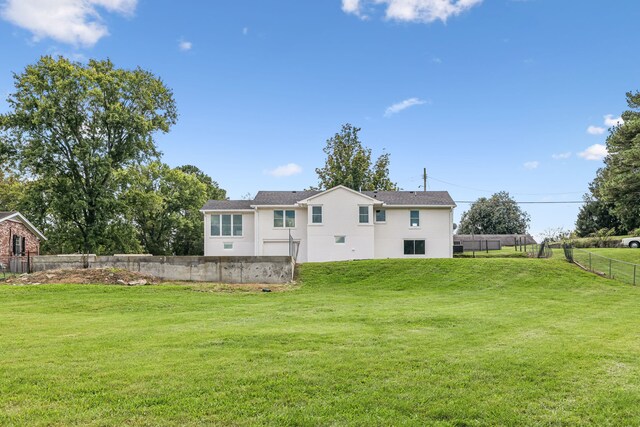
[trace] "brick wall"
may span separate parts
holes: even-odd
[[[13,255],[12,250],[13,247],[12,242],[13,237],[11,236],[17,235],[25,238],[25,251],[28,251],[32,255],[38,255],[39,253],[40,243],[38,238],[26,227],[22,223],[17,221],[8,220],[0,223],[0,263],[8,264],[9,257]]]

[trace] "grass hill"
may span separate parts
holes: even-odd
[[[260,293],[207,292],[208,287],[163,285],[139,287],[78,285],[0,286],[0,425],[398,425],[636,425],[640,423],[640,339],[638,332],[640,290],[587,273],[559,259],[517,259],[387,260],[302,265],[299,288],[286,292]]]

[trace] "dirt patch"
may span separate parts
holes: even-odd
[[[159,279],[152,276],[142,274],[125,270],[110,268],[93,268],[91,269],[65,269],[51,270],[29,274],[24,274],[11,277],[6,279],[4,283],[15,285],[59,284],[98,284],[121,285],[133,286],[159,283]]]
[[[299,286],[295,284],[228,284],[212,283],[163,281],[155,277],[125,270],[110,268],[93,268],[89,269],[63,269],[51,270],[29,274],[25,274],[8,277],[5,281],[0,276],[0,284],[17,285],[66,284],[98,284],[132,286],[137,286],[153,284],[166,284],[183,286],[195,292],[207,292],[228,293],[243,292],[252,293],[283,292],[297,289]]]

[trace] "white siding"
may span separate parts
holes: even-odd
[[[444,209],[408,208],[394,208],[386,207],[386,223],[375,223],[375,258],[452,258],[452,210],[448,208]],[[404,240],[425,240],[426,249],[424,255],[404,255]],[[410,227],[410,210],[420,210],[420,227]]]
[[[205,256],[255,256],[255,250],[254,241],[255,237],[254,212],[230,212],[220,212],[216,214],[242,215],[243,227],[243,236],[211,236],[211,217],[212,213],[206,213],[204,216],[204,252]],[[224,249],[224,243],[233,243],[233,249]]]
[[[286,208],[278,207],[260,207],[257,211],[257,226],[259,231],[257,238],[257,254],[261,256],[289,255],[289,232],[295,241],[301,241],[297,259],[298,263],[307,261],[307,209],[298,207],[297,208],[291,207]],[[274,227],[274,210],[295,210],[295,227],[291,228],[281,227]]]
[[[316,262],[374,258],[374,228],[373,221],[374,217],[373,200],[345,189],[337,189],[312,198],[309,202],[310,206],[314,205],[323,207],[323,224],[311,224],[311,209],[309,209],[307,221],[308,251],[307,261]],[[359,224],[359,206],[367,206],[369,210],[369,224]],[[336,244],[335,236],[345,236],[345,244]]]

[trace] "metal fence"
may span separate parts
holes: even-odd
[[[639,279],[640,269],[640,265],[602,256],[585,250],[574,248],[566,244],[563,248],[567,260],[576,264],[586,270],[607,278],[618,280],[625,283],[636,285]]]
[[[528,245],[527,254],[529,257],[536,258],[550,258],[554,255],[551,247],[546,241],[540,244],[532,244]]]

